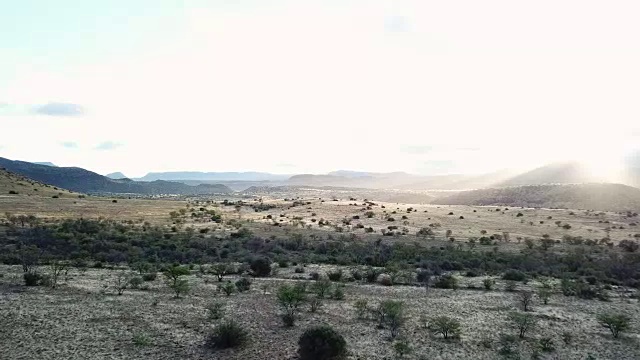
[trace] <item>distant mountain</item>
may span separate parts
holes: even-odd
[[[105,175],[105,176],[111,179],[124,179],[129,177],[125,176],[122,172],[115,172]]]
[[[201,172],[187,171],[185,172],[152,172],[140,178],[133,179],[140,181],[153,181],[157,180],[174,181],[241,181],[265,181],[270,180],[274,181],[287,179],[290,175],[283,175],[258,172]]]
[[[81,168],[73,167],[53,167],[20,161],[14,161],[0,157],[0,167],[12,172],[20,174],[34,180],[79,192],[90,193],[126,193],[152,195],[167,194],[180,194],[184,195],[199,194],[232,193],[233,191],[224,185],[214,184],[203,184],[196,186],[191,186],[176,182],[161,181],[145,182],[139,182],[128,179],[115,180]]]
[[[47,166],[56,167],[58,166],[50,162],[33,162],[33,164],[43,165]]]
[[[450,196],[438,198],[433,201],[434,204],[451,205],[467,205],[486,206],[493,205],[497,206],[559,208],[585,209],[619,211],[630,210],[636,211],[640,210],[640,189],[620,184],[593,183],[591,184],[537,185],[518,186],[503,188],[495,188],[465,191]]]
[[[627,164],[620,174],[614,174],[603,172],[598,172],[579,162],[560,162],[546,165],[518,175],[497,184],[499,186],[535,185],[542,184],[567,184],[590,183],[621,183],[632,186],[640,187],[640,168],[629,167]]]

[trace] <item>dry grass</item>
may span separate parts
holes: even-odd
[[[401,332],[415,350],[410,359],[498,359],[496,341],[500,332],[516,334],[506,319],[508,311],[516,309],[515,294],[496,291],[430,289],[426,295],[424,289],[405,286],[387,287],[348,283],[345,301],[327,300],[319,312],[311,313],[305,310],[294,328],[286,329],[281,326],[274,291],[286,279],[255,279],[251,291],[227,297],[216,291],[217,282],[205,283],[202,277],[190,276],[189,280],[194,287],[192,294],[183,299],[175,299],[159,277],[147,290],[127,290],[124,295],[118,297],[112,289],[103,290],[103,285],[111,284],[116,271],[91,269],[84,274],[72,272],[70,279],[57,290],[19,287],[21,273],[19,267],[2,267],[0,282],[0,317],[3,322],[0,332],[3,343],[2,357],[9,359],[48,358],[69,359],[103,358],[122,359],[144,358],[163,359],[189,358],[196,359],[295,359],[298,338],[305,329],[313,325],[326,323],[336,328],[347,340],[351,359],[393,359],[392,343],[388,338],[388,330],[377,329],[374,322],[356,319],[353,304],[357,299],[367,299],[371,306],[384,299],[403,300],[407,308],[408,321]],[[556,352],[542,356],[549,359],[584,359],[590,352],[597,359],[636,359],[640,353],[638,334],[640,323],[637,300],[615,295],[610,302],[589,301],[554,295],[549,305],[534,304],[533,313],[539,320],[539,326],[526,340],[519,343],[519,351],[528,359],[536,340],[544,336],[552,337],[556,346]],[[226,315],[236,319],[250,331],[250,342],[243,349],[214,352],[204,346],[205,336],[216,323],[206,317],[205,305],[216,298],[227,303]],[[423,329],[420,319],[442,315],[454,317],[461,321],[463,332],[461,340],[446,341],[433,336]],[[628,314],[632,319],[632,331],[615,341],[595,320],[596,314],[612,310]],[[573,333],[573,342],[567,346],[563,342],[560,335],[566,331]],[[148,345],[135,344],[133,336],[142,334],[150,341]],[[485,337],[493,340],[493,349],[487,349],[479,344]],[[468,281],[480,286],[481,278],[463,279],[463,288]],[[268,285],[267,295],[262,293],[261,285]]]

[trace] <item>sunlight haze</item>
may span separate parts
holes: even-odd
[[[61,166],[79,166],[101,173],[120,171],[130,176],[141,176],[151,171],[265,171],[284,174],[321,173],[342,169],[383,172],[402,171],[420,174],[480,173],[506,168],[528,168],[556,161],[575,160],[587,162],[594,170],[611,170],[640,143],[640,46],[639,3],[634,1],[236,1],[185,1],[183,6],[171,1],[115,1],[107,3],[76,1],[17,1],[0,5],[0,156],[24,161],[49,161]]]

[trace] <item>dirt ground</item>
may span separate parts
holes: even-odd
[[[583,210],[518,208],[403,204],[375,202],[371,210],[364,210],[363,201],[320,201],[316,198],[303,200],[312,204],[290,207],[292,201],[270,200],[264,202],[278,207],[267,211],[255,212],[245,205],[239,214],[232,206],[221,206],[217,208],[226,213],[228,218],[237,218],[263,224],[272,224],[274,221],[289,227],[296,223],[295,218],[302,218],[300,228],[311,226],[310,230],[321,230],[327,232],[337,232],[333,225],[341,226],[344,233],[365,234],[364,229],[355,229],[356,224],[372,227],[377,235],[381,234],[380,230],[392,225],[401,230],[405,226],[413,236],[422,228],[438,222],[439,227],[433,229],[438,237],[444,237],[446,230],[451,230],[451,236],[458,241],[465,241],[470,237],[481,237],[481,230],[486,230],[487,236],[509,232],[511,242],[517,242],[517,237],[539,239],[547,233],[552,239],[561,240],[564,235],[581,236],[586,239],[600,240],[608,235],[614,243],[626,239],[634,239],[634,235],[640,234],[640,217],[627,217],[625,213],[605,212],[587,212]],[[329,220],[332,226],[318,226],[319,219]],[[376,214],[371,219],[363,215],[367,211],[372,211]],[[346,226],[342,224],[342,219],[351,219],[351,226]],[[386,214],[394,218],[393,222],[388,221],[382,216]],[[417,210],[407,214],[407,208]],[[265,219],[266,215],[271,215],[273,219]],[[570,225],[569,229],[562,228],[566,224]],[[356,215],[360,216],[357,220],[351,218]],[[413,242],[416,236],[408,237]],[[271,229],[267,231],[273,232],[278,231]],[[555,224],[560,220],[560,226]],[[408,219],[402,220],[405,215]]]
[[[498,359],[498,333],[516,334],[506,317],[508,312],[517,308],[516,293],[503,292],[503,283],[499,281],[494,291],[472,290],[466,287],[471,284],[481,287],[482,278],[461,278],[461,290],[428,289],[408,286],[385,287],[381,285],[346,283],[344,300],[325,300],[319,312],[311,313],[305,304],[294,328],[282,328],[274,291],[292,276],[292,269],[281,269],[277,279],[254,279],[251,291],[227,296],[217,291],[217,281],[210,275],[189,275],[188,279],[192,286],[192,292],[184,298],[175,299],[160,275],[155,281],[143,283],[144,290],[127,290],[119,297],[112,286],[118,270],[90,269],[83,274],[72,268],[67,279],[56,289],[22,286],[21,267],[1,266],[0,271],[0,337],[2,344],[1,359],[79,359],[98,358],[121,359],[296,359],[297,339],[306,328],[320,324],[330,324],[345,337],[349,350],[349,359],[395,359],[388,329],[377,329],[373,320],[361,320],[356,317],[353,305],[356,300],[365,298],[372,307],[384,299],[402,300],[406,306],[407,322],[402,328],[400,336],[408,340],[414,352],[405,359]],[[614,292],[611,301],[582,300],[555,294],[547,306],[535,299],[532,313],[538,320],[538,326],[517,347],[523,359],[529,359],[536,342],[543,336],[552,337],[556,351],[541,354],[543,359],[586,359],[590,353],[593,359],[640,359],[640,314],[638,301]],[[213,300],[222,300],[226,305],[226,317],[236,319],[250,331],[250,343],[238,350],[214,351],[204,346],[206,336],[218,321],[208,319],[205,306]],[[460,340],[446,341],[429,333],[422,325],[421,318],[430,318],[441,315],[454,317],[462,323],[462,336]],[[597,324],[596,315],[610,310],[631,316],[631,330],[615,340],[608,331]],[[574,338],[569,345],[562,341],[563,332],[571,332]],[[314,271],[327,271],[324,267],[309,265],[304,275]],[[135,336],[149,340],[146,344],[134,341]],[[491,348],[480,345],[484,339]]]

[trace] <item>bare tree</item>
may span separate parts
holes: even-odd
[[[533,291],[523,290],[519,292],[519,301],[523,310],[525,312],[529,311],[533,303]]]

